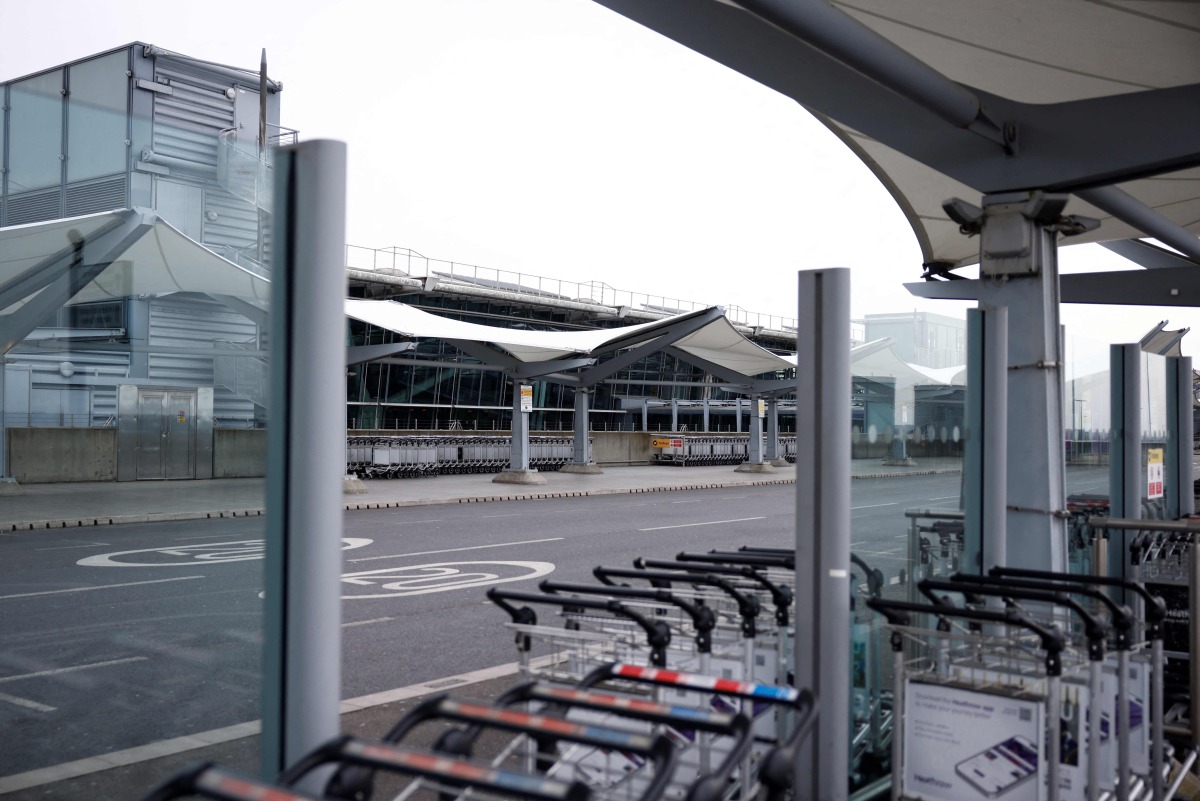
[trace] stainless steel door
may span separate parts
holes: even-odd
[[[138,395],[138,407],[136,437],[136,476],[137,480],[158,479],[195,479],[196,392],[149,390],[139,390]]]

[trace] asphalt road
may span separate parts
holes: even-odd
[[[0,756],[0,776],[257,719],[261,641],[261,518],[235,518],[4,535],[0,568],[0,727],[7,735]],[[794,535],[794,486],[769,486],[351,512],[346,514],[343,621],[343,697],[351,698],[515,661],[511,636],[501,627],[507,616],[484,598],[485,587],[505,579],[513,589],[532,590],[542,574],[563,581],[590,581],[594,565],[628,566],[634,557],[671,558],[680,550],[701,551],[749,544],[790,548]],[[909,507],[957,507],[960,480],[957,474],[862,480],[852,482],[853,548],[890,577],[902,567],[908,526],[902,512]]]

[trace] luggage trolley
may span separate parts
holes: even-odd
[[[1066,640],[1056,626],[1044,626],[1014,607],[1003,609],[978,609],[873,598],[866,603],[887,619],[893,653],[895,714],[900,723],[892,738],[892,798],[907,798],[910,786],[921,798],[955,801],[972,792],[991,797],[1008,792],[1025,782],[1048,780],[1046,798],[1059,801],[1060,722],[1062,658]],[[907,638],[942,644],[952,640],[1011,659],[1029,659],[1031,643],[1044,653],[1039,670],[1027,672],[1028,685],[1024,691],[969,685],[961,675],[952,681],[941,656],[919,658],[909,665],[903,648]],[[952,620],[975,624],[996,624],[1002,634],[953,629]],[[929,616],[938,620],[937,630],[914,626],[913,615]],[[1024,797],[1040,798],[1036,782]],[[1027,634],[1014,636],[1013,629]]]

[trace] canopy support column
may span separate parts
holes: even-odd
[[[710,403],[708,398],[706,398],[702,401],[703,419],[703,432],[707,434],[710,430]]]
[[[546,483],[546,479],[535,469],[530,469],[529,434],[529,416],[532,405],[532,386],[513,379],[513,398],[511,432],[510,463],[509,468],[502,471],[493,478],[493,483],[504,483],[530,485]]]
[[[677,399],[672,398],[670,402],[671,416],[671,430],[673,433],[679,431],[678,418],[678,414],[679,408]]]
[[[763,419],[762,408],[763,402],[760,396],[755,395],[750,398],[748,459],[736,468],[734,472],[753,473],[773,473],[777,472],[774,466],[764,461],[763,452]]]
[[[767,416],[766,421],[767,427],[766,450],[765,458],[772,466],[779,467],[784,466],[788,463],[781,453],[779,432],[778,397],[772,397],[767,400]]]
[[[735,398],[734,405],[735,424],[734,429],[735,433],[742,433],[742,400],[740,396]]]
[[[573,429],[574,433],[572,462],[562,467],[560,472],[583,474],[600,474],[604,471],[593,461],[590,448],[589,399],[590,388],[579,387],[574,390],[574,412]]]

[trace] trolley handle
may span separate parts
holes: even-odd
[[[383,770],[437,780],[451,786],[466,787],[481,787],[535,801],[588,801],[591,794],[587,786],[577,781],[569,782],[482,765],[453,757],[403,748],[389,743],[358,739],[344,735],[327,742],[299,760],[280,775],[281,782],[292,785],[317,767],[332,762],[375,770]]]
[[[758,598],[741,592],[728,581],[707,573],[685,573],[652,571],[640,569],[614,568],[596,567],[592,574],[601,582],[612,585],[611,578],[635,578],[649,581],[653,583],[680,583],[715,587],[737,602],[743,637],[752,638],[756,636],[755,618],[759,615],[760,607]],[[645,564],[640,558],[635,560],[634,565]]]
[[[651,663],[662,666],[666,663],[666,647],[670,644],[671,636],[669,627],[663,621],[653,621],[636,611],[615,600],[594,600],[578,598],[569,598],[548,594],[523,593],[492,588],[487,591],[487,596],[499,605],[501,601],[516,601],[526,603],[541,603],[567,608],[591,609],[604,611],[630,620],[642,628],[646,635],[651,654]]]
[[[577,686],[581,689],[589,689],[602,682],[612,680],[622,680],[737,697],[770,704],[788,706],[801,710],[811,701],[804,691],[785,686],[761,684],[617,662],[613,662],[596,668],[580,680]]]
[[[936,591],[946,591],[960,593],[972,603],[978,603],[972,596],[998,597],[1010,602],[1021,600],[1052,604],[1069,609],[1077,614],[1084,623],[1090,661],[1100,661],[1104,659],[1105,642],[1109,629],[1108,625],[1097,618],[1075,600],[1060,592],[1048,592],[994,584],[969,582],[970,586],[964,586],[967,582],[924,579],[918,583],[918,589],[935,603],[939,602]]]
[[[950,577],[951,581],[979,584],[988,584],[1041,591],[1062,592],[1092,599],[1108,608],[1111,628],[1115,633],[1115,645],[1117,650],[1128,650],[1133,647],[1132,636],[1135,620],[1132,612],[1127,606],[1119,604],[1105,593],[1094,588],[1042,580],[1026,579],[1003,576],[979,576],[959,573]]]
[[[880,597],[884,583],[884,577],[882,571],[872,568],[857,554],[851,553],[851,562],[859,567],[863,573],[867,582],[868,590],[869,597]]]
[[[776,555],[735,551],[723,551],[715,549],[705,554],[697,554],[681,552],[676,555],[676,559],[680,561],[701,562],[719,564],[734,564],[755,567],[772,567],[795,570],[795,555]]]
[[[1147,631],[1150,640],[1163,639],[1164,635],[1163,626],[1166,616],[1166,604],[1162,598],[1149,592],[1143,583],[1130,580],[1104,576],[1087,576],[1028,569],[996,566],[992,568],[988,573],[995,576],[1040,579],[1065,583],[1117,587],[1134,592],[1144,600]]]
[[[867,600],[867,606],[885,615],[892,624],[894,615],[900,620],[900,613],[912,612],[935,615],[940,619],[959,618],[972,621],[997,623],[1024,628],[1039,637],[1043,649],[1046,653],[1045,663],[1047,676],[1061,676],[1061,653],[1065,647],[1065,638],[1057,627],[1046,627],[1030,619],[1019,609],[1012,607],[1002,610],[985,610],[936,605],[927,605],[910,602],[871,598]]]
[[[313,796],[286,789],[228,771],[208,761],[188,768],[172,776],[145,796],[142,801],[169,801],[173,799],[197,795],[222,801],[315,801]]]
[[[797,752],[812,729],[817,719],[818,707],[816,697],[806,688],[802,693],[802,706],[799,710],[800,719],[786,742],[771,750],[764,758],[759,768],[758,778],[766,791],[764,801],[783,801],[790,797],[796,771]]]
[[[635,560],[635,566],[644,566],[650,568],[712,573],[726,575],[736,575],[761,586],[770,593],[775,609],[776,622],[783,627],[789,624],[789,615],[788,610],[794,599],[794,595],[790,587],[772,581],[753,568],[746,566],[726,566],[711,564],[700,567],[693,563],[642,559]]]
[[[696,631],[697,650],[701,653],[711,652],[712,639],[711,634],[716,625],[716,616],[711,608],[690,602],[662,589],[642,589],[556,582],[543,579],[538,588],[547,593],[565,592],[653,600],[674,605],[683,610],[691,618]]]

